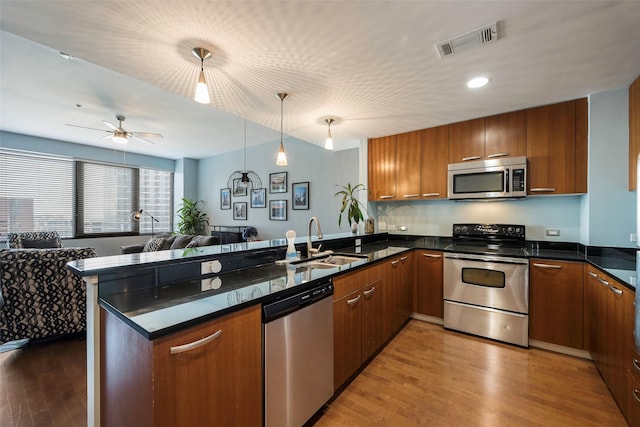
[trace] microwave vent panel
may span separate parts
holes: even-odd
[[[498,39],[498,21],[476,30],[463,34],[454,37],[439,43],[436,46],[440,57],[443,58],[447,57],[465,50],[492,43]]]

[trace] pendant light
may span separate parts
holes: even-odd
[[[204,104],[210,104],[210,98],[208,88],[207,86],[203,69],[203,64],[204,60],[211,57],[211,52],[204,48],[198,47],[193,49],[192,50],[193,55],[201,60],[201,70],[197,82],[194,97],[194,101]]]
[[[326,118],[325,121],[327,123],[328,127],[328,134],[326,139],[324,148],[328,150],[333,150],[334,147],[332,138],[331,129],[331,123],[335,120],[332,118]]]
[[[237,170],[231,174],[228,180],[227,187],[234,189],[233,184],[236,179],[240,179],[238,186],[242,188],[248,188],[255,189],[262,188],[262,183],[260,178],[256,172],[247,169],[246,165],[247,151],[246,147],[247,137],[247,132],[246,119],[244,122],[244,170]]]
[[[289,95],[286,93],[277,93],[277,97],[281,100],[281,134],[280,145],[277,157],[276,166],[287,166],[288,164],[284,148],[283,141],[283,100]]]

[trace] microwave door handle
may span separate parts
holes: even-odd
[[[504,177],[505,181],[504,185],[505,193],[509,194],[511,193],[510,188],[510,180],[509,173],[510,169],[508,168],[505,169]]]

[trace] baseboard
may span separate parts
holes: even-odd
[[[442,325],[443,325],[443,319],[432,316],[425,315],[417,313],[412,313],[411,318],[422,321],[435,324]]]
[[[592,360],[591,354],[587,351],[564,346],[559,345],[530,339],[529,342],[529,346],[541,349],[563,354],[585,359]]]

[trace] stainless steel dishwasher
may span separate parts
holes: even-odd
[[[264,349],[265,427],[300,427],[314,415],[332,396],[334,391],[333,338],[333,305],[332,300],[333,286],[330,280],[313,288],[270,304],[263,305]]]

